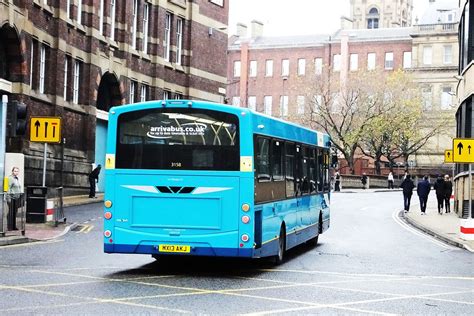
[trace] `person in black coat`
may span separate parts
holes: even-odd
[[[434,187],[436,194],[438,206],[438,213],[441,215],[443,212],[443,206],[445,198],[445,183],[444,179],[440,176],[438,176],[436,181],[434,185]]]
[[[450,200],[453,190],[453,185],[450,179],[449,175],[445,175],[444,180],[444,193],[445,207],[445,211],[446,213],[450,213]]]
[[[404,213],[409,212],[411,199],[413,193],[414,185],[413,180],[412,182],[411,177],[408,173],[399,187],[403,189],[404,205]]]
[[[95,187],[97,182],[98,184],[98,180],[101,168],[101,167],[100,163],[96,168],[92,170],[88,177],[90,186],[89,198],[95,198]]]
[[[422,181],[419,182],[417,186],[417,193],[419,197],[420,202],[421,214],[425,216],[427,202],[430,190],[431,190],[431,186],[427,175],[425,175]]]

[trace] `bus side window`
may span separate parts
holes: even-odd
[[[285,143],[285,173],[286,191],[286,195],[287,197],[291,197],[295,196],[295,176],[294,172],[295,156],[295,145],[292,143]]]
[[[317,174],[315,150],[314,148],[310,148],[309,151],[309,187],[310,193],[313,193],[317,191],[316,183],[317,181]]]
[[[280,181],[284,179],[283,168],[283,142],[278,140],[273,140],[272,143],[272,170],[273,180],[276,181]]]
[[[269,144],[270,144],[269,139],[261,137],[257,137],[257,153],[256,157],[257,177],[258,181],[261,182],[270,181],[270,162],[269,149],[270,151]]]
[[[308,148],[305,146],[301,148],[301,153],[300,157],[301,165],[300,163],[301,169],[301,176],[300,189],[302,194],[308,194],[310,191],[309,180],[310,182],[309,167],[309,157]]]
[[[317,151],[317,188],[318,192],[322,192],[323,190],[323,170],[324,172],[323,165],[323,157],[322,150],[318,148]]]

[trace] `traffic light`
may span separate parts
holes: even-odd
[[[22,136],[25,134],[27,126],[27,105],[21,102],[17,101],[9,101],[7,107],[7,112],[8,112],[7,116],[8,122],[7,120],[9,135],[11,137]]]

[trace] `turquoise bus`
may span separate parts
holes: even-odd
[[[150,254],[156,258],[162,255],[180,255],[246,257],[250,258],[273,257],[278,264],[282,261],[287,250],[303,243],[317,243],[319,235],[329,228],[330,221],[328,168],[330,139],[327,135],[244,108],[207,102],[184,100],[168,100],[139,103],[110,108],[105,168],[106,180],[104,204],[104,252],[109,253],[129,253]]]

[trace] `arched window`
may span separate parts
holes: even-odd
[[[373,7],[373,8],[370,9],[368,14],[367,17],[367,28],[370,29],[374,29],[379,28],[379,13],[378,9]]]

